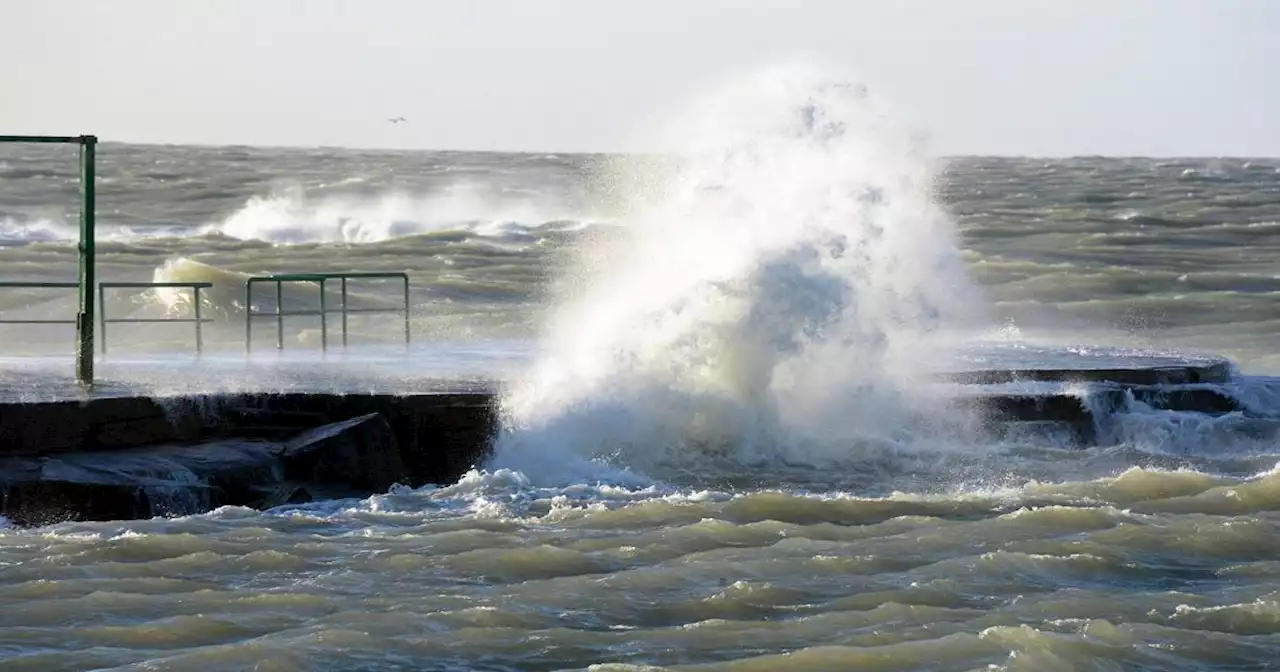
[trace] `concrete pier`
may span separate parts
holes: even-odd
[[[385,492],[394,485],[450,484],[485,459],[498,424],[494,388],[482,384],[423,393],[291,392],[259,391],[163,396],[123,395],[54,400],[0,402],[0,514],[19,525],[39,525],[68,520],[114,520],[201,513],[226,504],[262,508],[339,497],[361,497]],[[1013,426],[1051,428],[1083,445],[1096,442],[1109,417],[1136,403],[1150,409],[1217,415],[1248,412],[1220,383],[1232,381],[1226,362],[1210,361],[1187,366],[986,370],[950,375],[955,405],[975,413],[996,436]]]

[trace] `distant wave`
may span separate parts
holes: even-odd
[[[242,207],[225,217],[211,223],[186,225],[118,225],[98,220],[98,240],[123,243],[161,238],[215,236],[285,245],[326,243],[365,244],[418,235],[462,231],[473,235],[498,238],[581,229],[606,219],[530,196],[519,199],[488,197],[478,192],[458,191],[425,198],[393,192],[369,196],[309,196],[299,189],[251,197]],[[47,219],[29,219],[21,217],[0,217],[0,247],[16,247],[37,243],[71,243],[78,239],[78,223]]]
[[[1135,211],[1127,211],[1117,216],[1118,220],[1129,223],[1137,227],[1147,227],[1145,226],[1183,229],[1188,228],[1195,228],[1217,224],[1217,222],[1198,219],[1194,220],[1179,220],[1143,214]]]
[[[21,247],[33,244],[46,243],[75,244],[79,238],[79,223],[47,219],[0,218],[0,247]],[[149,226],[127,226],[115,224],[104,224],[100,222],[95,227],[95,237],[98,242],[125,243],[163,238],[182,238],[199,233],[192,227],[167,225]]]
[[[312,199],[301,190],[291,190],[252,198],[240,209],[222,221],[203,227],[201,233],[222,235],[243,240],[257,240],[280,244],[325,243],[374,243],[396,238],[447,231],[466,230],[478,235],[499,236],[545,228],[564,229],[581,228],[597,218],[573,212],[557,204],[541,202],[537,199],[518,200],[493,198],[474,191],[460,190],[429,197],[416,197],[399,193],[387,193],[374,196],[328,196]]]
[[[33,243],[75,240],[78,233],[76,228],[57,222],[45,219],[31,220],[22,220],[15,217],[0,218],[0,247],[17,247]]]

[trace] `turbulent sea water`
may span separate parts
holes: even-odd
[[[316,669],[1026,669],[1269,669],[1280,656],[1280,448],[1269,433],[1224,431],[1233,418],[1136,412],[1119,441],[1084,449],[1035,438],[975,439],[962,418],[937,412],[939,390],[922,381],[975,341],[1015,350],[1085,353],[1096,345],[1224,354],[1253,377],[1275,374],[1280,313],[1280,160],[1263,158],[928,158],[856,87],[787,76],[733,84],[681,117],[673,131],[690,151],[683,157],[104,145],[99,146],[99,279],[120,281],[209,280],[210,355],[243,352],[243,274],[353,270],[409,273],[415,347],[464,348],[502,381],[505,424],[491,460],[455,484],[259,512],[229,507],[197,517],[0,530],[0,669]],[[76,158],[71,148],[0,145],[0,280],[69,280],[75,277]],[[0,290],[0,319],[69,317],[75,302],[66,290]],[[2,325],[4,355],[65,355],[71,340],[67,326]],[[188,330],[113,326],[113,353],[189,352]],[[108,302],[113,316],[188,314],[178,294],[122,294]],[[396,342],[396,318],[365,316],[353,322],[353,340]],[[316,327],[299,318],[286,329],[287,353],[315,351]],[[355,305],[383,306],[397,294],[374,283],[352,287]],[[285,300],[312,306],[315,296],[296,288]]]

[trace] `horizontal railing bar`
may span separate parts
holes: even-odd
[[[345,312],[350,314],[361,313],[402,313],[406,310],[402,308],[348,308]],[[313,311],[297,312],[285,312],[279,314],[283,316],[317,316],[323,314],[318,309]],[[276,317],[278,313],[274,312],[253,311],[248,314],[255,317],[261,317],[265,316]],[[344,312],[341,308],[329,308],[324,311],[325,314],[336,314]]]
[[[289,312],[281,313],[256,311],[248,312],[249,317],[273,317],[281,316],[285,317],[296,316],[319,316],[323,314],[339,314],[344,312],[340,309],[328,309],[322,312],[318,310],[295,312]],[[359,309],[347,309],[347,314],[391,313],[402,313],[407,312],[402,308],[361,308]]]
[[[269,312],[248,312],[249,317],[273,317],[306,316],[320,316],[325,314],[325,312],[335,312],[333,311],[327,311],[323,312],[318,310],[312,311],[288,312],[283,313]]]
[[[109,288],[197,288],[205,289],[212,288],[213,284],[209,282],[163,282],[159,283],[137,282],[104,282],[99,284],[100,287]],[[0,288],[79,288],[79,282],[36,282],[14,281],[0,281]]]
[[[407,277],[407,274],[402,272],[351,272],[347,273],[325,273],[317,274],[333,279],[340,279],[344,278],[351,279],[377,279],[381,278],[388,279],[402,279]]]
[[[0,324],[76,324],[76,320],[42,320],[33,319],[29,320],[0,320]]]
[[[254,276],[246,279],[255,282],[289,282],[304,281],[317,282],[326,280],[353,279],[406,279],[408,274],[400,272],[362,272],[340,273],[328,273],[286,274],[267,276]]]
[[[316,274],[299,274],[295,275],[263,276],[248,277],[247,282],[323,282],[330,279],[328,276]]]
[[[104,288],[198,288],[205,289],[213,287],[213,283],[209,282],[103,282],[98,285]]]
[[[112,318],[99,321],[103,323],[193,323],[197,322],[204,323],[210,323],[216,321],[211,318],[202,318],[198,320],[194,318]]]
[[[96,137],[92,136],[36,136],[14,135],[0,135],[0,142],[5,143],[47,143],[70,144],[82,144],[91,139],[96,143]]]

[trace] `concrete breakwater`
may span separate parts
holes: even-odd
[[[19,525],[36,525],[65,520],[109,520],[198,513],[228,504],[261,508],[320,498],[369,495],[399,483],[412,486],[454,480],[483,456],[496,423],[492,393],[467,392],[412,395],[297,393],[255,393],[167,398],[115,397],[70,401],[0,404],[0,514]]]
[[[122,396],[25,403],[0,401],[0,514],[19,526],[39,525],[68,520],[117,520],[200,513],[225,505],[265,508],[320,499],[369,496],[397,485],[449,484],[484,460],[498,426],[496,395],[489,388],[468,391],[403,394],[300,392],[264,392],[166,397]],[[1217,416],[1242,412],[1242,405],[1219,384],[1231,381],[1231,368],[1221,361],[1195,366],[1115,369],[1048,369],[971,372],[949,378],[961,391],[954,403],[976,412],[986,430],[999,435],[1015,425],[1021,429],[1047,427],[1082,446],[1104,440],[1107,418],[1134,403],[1149,409]],[[1036,386],[1047,382],[1074,384],[1073,392]],[[1265,419],[1265,431],[1273,431],[1273,420]]]

